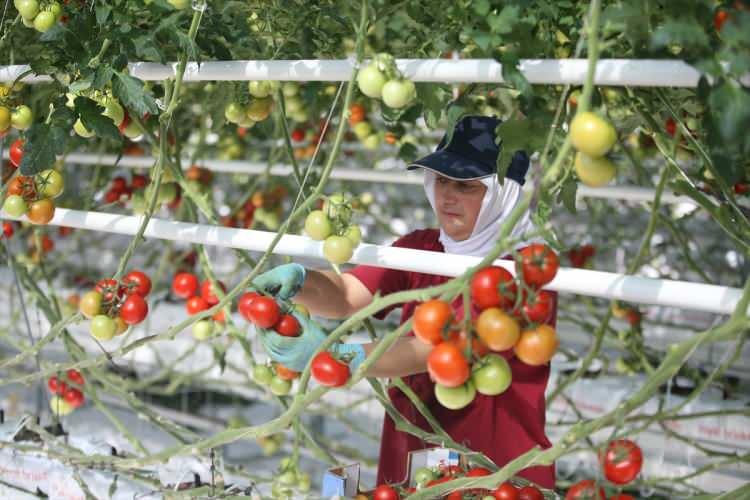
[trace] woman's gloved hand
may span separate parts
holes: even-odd
[[[281,335],[272,330],[258,329],[261,341],[267,353],[272,360],[290,369],[300,372],[304,370],[318,348],[326,339],[328,334],[314,321],[305,315],[295,311],[291,313],[300,324],[301,334],[297,337],[289,337]],[[352,374],[365,359],[365,350],[360,344],[346,344],[336,343],[328,350],[340,356],[346,356]]]
[[[286,301],[292,298],[301,288],[304,282],[306,274],[306,270],[302,265],[294,263],[289,263],[278,266],[256,277],[253,281],[253,286],[258,290],[277,297]]]

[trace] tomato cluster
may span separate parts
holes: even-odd
[[[578,247],[571,248],[568,252],[568,257],[571,263],[571,266],[577,268],[585,268],[589,262],[589,260],[595,256],[596,252],[596,248],[590,244],[585,244]]]
[[[366,96],[382,100],[389,108],[399,109],[408,106],[416,97],[416,88],[413,82],[404,78],[398,69],[392,56],[388,54],[382,53],[375,56],[372,61],[358,72],[357,81],[360,91]]]
[[[66,373],[67,380],[75,385],[71,386],[58,376],[53,376],[48,379],[47,386],[49,390],[53,395],[50,401],[50,406],[53,412],[58,415],[67,415],[84,404],[85,399],[81,389],[85,382],[83,377],[79,371],[74,369],[69,369]]]
[[[199,282],[197,276],[188,272],[179,272],[174,276],[171,288],[174,295],[179,298],[186,300],[186,310],[189,315],[195,315],[217,304],[220,300],[213,285],[209,279]],[[211,337],[217,330],[217,325],[225,322],[225,312],[221,309],[209,319],[200,320],[193,324],[192,333],[197,340],[205,340]],[[216,282],[222,293],[226,293],[226,286],[222,281]]]
[[[372,125],[367,119],[366,109],[364,105],[360,103],[355,103],[350,106],[348,120],[353,133],[365,149],[372,150],[376,150],[379,146],[381,142],[381,137],[374,129]]]
[[[274,101],[272,95],[278,88],[279,83],[272,81],[250,81],[248,84],[248,92],[250,96],[250,100],[246,105],[239,102],[231,102],[225,108],[224,113],[225,117],[228,121],[246,129],[253,127],[257,122],[261,122],[269,117],[274,106]]]
[[[247,201],[237,210],[231,214],[222,218],[221,222],[225,227],[254,228],[257,224],[261,224],[270,230],[277,230],[280,226],[280,222],[283,211],[283,203],[288,195],[288,190],[284,185],[280,184],[261,190],[255,191]]]
[[[12,106],[8,97],[10,93],[10,89],[4,85],[0,85],[0,138],[4,138],[12,128],[22,131],[28,129],[31,125],[33,121],[33,113],[30,107],[23,104]]]
[[[372,499],[387,500],[399,499],[402,495],[407,496],[419,490],[445,483],[458,479],[470,477],[481,477],[491,475],[492,471],[483,467],[472,467],[467,469],[458,465],[442,465],[433,467],[422,467],[414,471],[413,481],[416,487],[402,487],[395,485],[381,484],[373,491]],[[543,500],[543,493],[533,485],[518,487],[507,481],[492,489],[479,488],[457,489],[442,497],[445,500],[461,500],[467,498],[493,498],[497,500]],[[364,494],[355,498],[368,498]]]
[[[98,282],[93,290],[88,291],[80,298],[78,306],[80,312],[87,318],[91,320],[90,329],[91,334],[98,340],[106,341],[125,332],[129,325],[135,325],[141,323],[146,317],[148,313],[148,304],[145,299],[151,289],[151,280],[146,274],[140,271],[130,271],[122,280],[108,279],[103,279]]]
[[[245,319],[257,327],[267,329],[273,328],[279,335],[290,337],[296,337],[300,335],[301,329],[299,322],[291,313],[292,308],[284,304],[280,306],[273,297],[263,295],[250,291],[240,296],[238,303],[238,310]]]
[[[435,394],[440,404],[451,409],[460,409],[472,402],[477,393],[493,396],[504,392],[510,385],[512,376],[509,364],[499,353],[513,349],[516,357],[526,364],[536,366],[548,363],[557,349],[558,342],[554,328],[544,323],[549,322],[554,306],[554,295],[540,288],[553,280],[559,266],[557,255],[549,246],[541,244],[532,244],[520,250],[518,265],[520,280],[516,281],[510,272],[499,266],[490,266],[480,270],[471,278],[470,295],[473,306],[480,311],[472,325],[476,338],[455,321],[453,307],[445,301],[435,299],[418,305],[413,316],[413,331],[417,338],[433,347],[427,359],[428,372],[435,383]]]
[[[138,174],[133,174],[129,185],[128,182],[124,177],[120,176],[113,178],[108,188],[104,194],[104,201],[108,204],[120,202],[130,199],[134,191],[145,188],[150,182],[148,175]]]
[[[87,91],[80,94],[95,101],[99,106],[103,108],[101,115],[109,118],[115,126],[119,128],[122,134],[132,138],[136,131],[133,131],[130,119],[126,122],[126,111],[120,103],[118,99],[113,96],[110,91]],[[78,136],[88,139],[96,136],[96,132],[87,128],[81,118],[78,118],[74,124],[73,129]],[[68,93],[66,107],[75,108],[75,100],[79,94]],[[126,134],[126,131],[130,133],[130,135]],[[140,135],[140,130],[137,134]]]
[[[317,241],[324,241],[323,252],[327,260],[334,264],[342,264],[350,260],[355,249],[361,241],[362,234],[360,228],[351,222],[353,211],[352,202],[343,192],[330,196],[323,204],[322,209],[310,212],[305,220],[304,229],[307,235]]]
[[[54,26],[63,16],[63,10],[61,5],[57,1],[41,2],[37,0],[14,0],[14,5],[21,16],[23,24],[28,27],[33,28],[42,33],[46,32]]]
[[[609,121],[592,112],[582,112],[575,115],[570,124],[570,140],[577,151],[574,162],[575,170],[581,182],[592,187],[599,187],[607,184],[616,176],[616,166],[606,156],[616,142],[617,137],[615,129]]]
[[[272,394],[279,396],[284,396],[290,394],[293,384],[293,380],[299,377],[299,373],[284,366],[278,363],[274,363],[270,365],[264,365],[258,364],[254,366],[252,373],[253,380],[260,385],[269,388]]]
[[[3,210],[13,217],[19,217],[25,214],[30,221],[35,224],[48,224],[52,219],[55,212],[55,204],[53,200],[63,192],[65,183],[62,174],[54,169],[46,169],[32,176],[16,175],[8,182],[7,195],[3,203]],[[11,164],[17,167],[21,163],[24,153],[23,149],[24,143],[22,139],[18,139],[11,145],[10,152]]]

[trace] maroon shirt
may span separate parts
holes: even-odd
[[[461,410],[450,410],[440,405],[434,394],[434,384],[426,373],[404,377],[405,383],[409,385],[451,437],[469,448],[483,453],[501,467],[535,446],[545,449],[552,446],[545,434],[545,391],[549,374],[549,365],[534,367],[521,363],[510,350],[501,354],[508,360],[512,371],[512,383],[508,390],[497,396],[477,395],[473,402]],[[407,433],[396,430],[393,420],[386,414],[383,426],[377,483],[397,483],[406,479],[406,463],[408,452],[433,446]],[[438,285],[448,281],[449,277],[366,266],[358,266],[348,272],[358,278],[373,295],[377,290],[383,295]],[[435,229],[415,231],[397,240],[392,246],[440,252],[445,252],[439,240],[439,231]],[[393,406],[412,423],[427,431],[431,428],[424,418],[399,389],[391,388],[388,393]],[[554,488],[555,476],[554,465],[529,467],[518,474],[547,488]],[[401,324],[411,317],[418,302],[402,303]],[[453,305],[458,318],[462,317],[461,296]],[[390,309],[400,306],[393,306],[380,312],[377,316],[383,318]],[[556,309],[553,314],[552,325],[556,314]]]

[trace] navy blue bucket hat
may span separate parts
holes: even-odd
[[[469,180],[481,178],[496,174],[497,170],[496,163],[502,146],[495,143],[495,130],[501,122],[498,118],[485,116],[466,116],[458,120],[449,143],[445,134],[434,152],[408,165],[407,169],[425,168],[433,171],[443,176],[458,180]],[[505,178],[511,178],[523,186],[529,165],[529,157],[525,151],[516,151],[513,156]]]

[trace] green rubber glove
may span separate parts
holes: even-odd
[[[253,286],[258,290],[274,296],[286,301],[292,298],[301,288],[304,282],[306,274],[306,270],[301,264],[291,263],[278,266],[256,277],[253,281]]]

